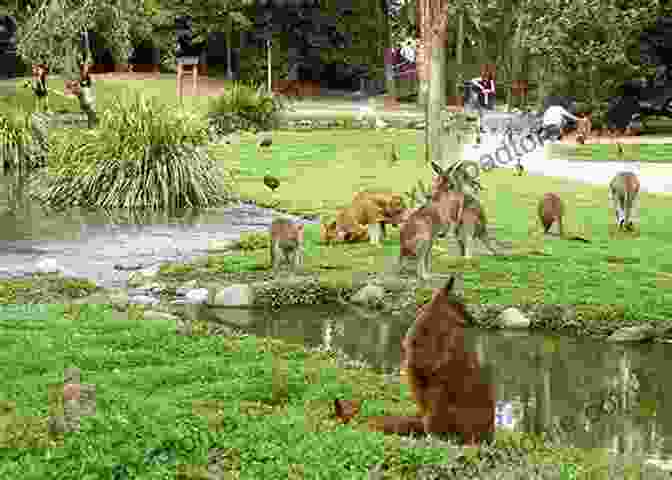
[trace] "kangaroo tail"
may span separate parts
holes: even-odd
[[[409,435],[413,433],[420,434],[426,433],[425,432],[423,421],[423,417],[415,416],[411,417],[397,416],[384,416],[380,417],[370,417],[368,420],[368,425],[371,430],[390,434],[405,435]]]

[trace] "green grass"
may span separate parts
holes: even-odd
[[[120,314],[103,305],[4,306],[0,312],[1,331],[0,368],[4,372],[0,395],[0,475],[4,478],[22,479],[169,478],[195,479],[203,477],[209,449],[219,449],[218,464],[236,479],[368,478],[368,465],[386,463],[391,479],[415,478],[413,472],[419,465],[448,462],[451,454],[443,448],[401,449],[399,439],[366,431],[366,417],[391,411],[402,412],[412,409],[407,385],[391,386],[369,370],[340,368],[325,354],[307,353],[302,347],[255,337],[176,336],[174,322],[163,320],[142,321],[138,315]],[[84,407],[96,406],[92,414],[81,416],[80,430],[59,435],[48,435],[45,424],[48,415],[63,415],[63,401],[58,392],[62,387],[64,368],[79,367],[82,383],[95,387],[95,395]],[[582,460],[581,452],[568,448],[543,449],[537,446],[530,451],[543,461],[579,463],[594,469],[598,462]],[[334,398],[363,399],[362,410],[347,427],[338,424],[332,416]],[[497,432],[497,442],[520,445],[520,435]]]
[[[465,287],[471,290],[471,301],[513,303],[530,300],[556,304],[595,304],[610,308],[615,305],[624,306],[626,321],[636,322],[669,317],[672,310],[669,306],[672,265],[670,261],[672,235],[666,227],[667,201],[665,196],[643,193],[641,197],[641,224],[638,238],[613,232],[613,215],[609,206],[606,186],[593,186],[550,177],[517,177],[505,168],[483,174],[484,191],[482,198],[491,223],[497,227],[496,238],[514,243],[513,253],[505,257],[482,256],[474,263],[463,263],[440,244],[435,248],[433,271],[441,275],[460,270],[465,271]],[[422,164],[423,147],[416,144],[416,132],[332,131],[323,132],[276,132],[271,152],[257,152],[251,137],[244,137],[240,145],[221,153],[222,160],[236,159],[241,169],[238,187],[243,197],[274,205],[291,212],[333,215],[338,207],[347,205],[355,192],[362,188],[387,188],[399,192],[408,191],[419,178],[426,182],[431,180],[431,169]],[[306,267],[324,275],[348,277],[357,272],[386,271],[398,253],[398,230],[394,229],[382,248],[361,244],[328,247],[317,243],[317,227],[306,226],[306,233],[313,236],[315,254],[306,256]],[[567,204],[566,231],[593,241],[589,244],[543,238],[537,223],[536,206],[538,199],[547,191],[559,192]],[[261,178],[266,169],[281,179],[281,186],[273,193],[264,186]],[[392,168],[385,155],[392,144],[397,144],[402,162]],[[260,264],[267,257],[267,250],[253,253]],[[541,249],[550,256],[535,255]],[[324,264],[339,268],[326,270]]]
[[[672,143],[654,144],[623,144],[623,157],[620,159],[616,146],[609,144],[596,144],[573,145],[557,144],[552,146],[552,157],[558,158],[562,158],[574,161],[621,161],[625,160],[638,162],[659,163],[668,163],[672,162]]]

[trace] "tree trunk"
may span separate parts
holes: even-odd
[[[426,125],[428,130],[429,150],[429,156],[431,160],[443,166],[442,131],[442,124],[441,115],[446,99],[446,92],[444,79],[446,75],[446,32],[444,31],[437,35],[431,34],[431,48],[428,56],[429,64],[429,75],[427,117]]]
[[[428,8],[426,0],[416,0],[416,18],[418,34],[416,57],[416,62],[418,77],[418,91],[417,102],[419,106],[424,106],[427,104],[429,83],[428,72],[428,67],[430,62],[429,55],[430,51],[429,44],[429,25],[428,12],[426,13],[423,11]]]
[[[456,99],[459,99],[464,80],[463,52],[464,42],[464,12],[463,10],[459,12],[458,20],[458,24],[456,46],[456,62],[457,72],[454,93]]]
[[[383,17],[382,20],[384,28],[384,33],[386,41],[387,49],[394,47],[393,43],[392,28],[390,27],[389,16],[387,6],[387,0],[380,0],[380,11]],[[385,80],[386,94],[396,99],[398,97],[396,81],[393,74],[392,64],[385,63]]]
[[[226,76],[227,80],[233,80],[232,61],[232,47],[231,43],[232,31],[231,33],[232,28],[230,18],[227,23],[227,26],[225,34],[226,36],[227,62],[227,71]]]

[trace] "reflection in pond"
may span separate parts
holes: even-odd
[[[530,432],[547,432],[566,443],[583,448],[602,448],[627,456],[645,455],[651,458],[668,459],[672,457],[672,415],[663,406],[672,399],[672,378],[664,367],[668,364],[671,347],[663,344],[625,345],[571,337],[530,334],[526,331],[491,331],[468,329],[466,333],[468,348],[476,352],[483,364],[492,367],[497,388],[499,426]],[[328,346],[341,350],[354,359],[360,359],[382,372],[390,373],[400,365],[400,341],[413,319],[409,317],[388,315],[377,318],[363,318],[348,308],[286,308],[278,312],[246,312],[245,330],[256,335],[275,337],[314,348]],[[236,318],[236,310],[216,309],[219,320],[233,319],[231,326],[242,325]],[[205,309],[198,313],[201,319],[211,319]]]

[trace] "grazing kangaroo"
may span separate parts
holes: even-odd
[[[564,204],[558,195],[554,193],[546,193],[539,201],[537,211],[539,220],[544,230],[545,234],[549,233],[551,227],[554,222],[557,224],[560,236],[564,236],[564,232],[562,220],[564,213]]]
[[[273,220],[270,230],[271,238],[270,252],[272,268],[275,272],[279,268],[281,261],[285,261],[293,270],[303,264],[304,228],[303,224],[295,224],[291,220],[284,218],[277,218]]]
[[[619,172],[611,181],[609,185],[609,197],[615,211],[619,230],[624,228],[632,232],[633,226],[631,219],[632,209],[639,192],[640,184],[638,177],[634,173],[628,172]]]
[[[464,338],[464,326],[470,317],[463,304],[453,293],[454,277],[442,288],[436,289],[430,302],[419,309],[415,322],[409,329],[402,343],[402,367],[406,369],[411,393],[418,407],[417,415],[413,416],[394,416],[372,417],[368,419],[369,428],[375,431],[405,435],[412,433],[439,434],[459,434],[463,442],[472,444],[493,438],[495,423],[495,391],[493,385],[484,381],[482,370],[474,353],[465,351]]]
[[[337,214],[336,220],[324,226],[322,230],[322,241],[327,242],[334,240],[341,242],[348,242],[362,240],[367,236],[365,230],[368,230],[368,238],[372,244],[379,245],[381,240],[385,238],[385,224],[400,225],[404,216],[405,206],[401,195],[390,192],[380,192],[364,191],[356,194],[353,199],[351,206],[340,210]]]

